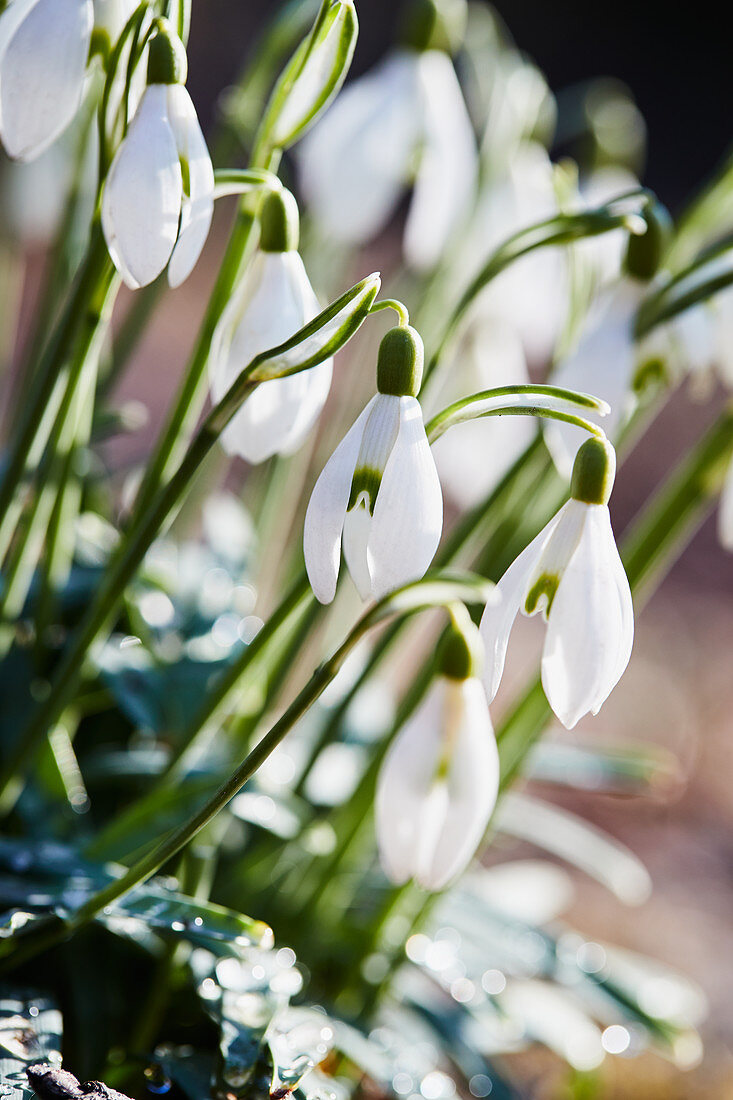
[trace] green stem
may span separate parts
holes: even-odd
[[[59,377],[81,326],[87,323],[87,308],[100,288],[110,284],[113,278],[114,271],[99,223],[95,221],[86,258],[78,274],[75,286],[69,298],[36,372],[33,387],[22,407],[18,411],[18,424],[6,457],[6,463],[0,483],[0,547],[7,539],[8,518],[13,512],[12,503],[32,452],[37,452],[44,447],[50,435],[55,414],[63,398],[64,383],[59,384]]]

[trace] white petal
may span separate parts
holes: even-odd
[[[137,5],[135,0],[94,0],[94,12],[95,26],[107,30],[112,43],[115,44],[120,34]]]
[[[240,373],[257,355],[284,342],[317,314],[319,307],[299,254],[294,251],[286,253],[258,252],[223,315],[213,341],[209,370],[213,401],[219,401]],[[291,453],[299,447],[320,414],[330,389],[333,361],[329,359],[315,368],[281,379],[274,379],[260,384],[224,430],[220,441],[228,453],[238,455],[250,462],[260,462],[276,453]]]
[[[182,199],[182,175],[173,134],[167,117],[167,88],[162,85],[151,85],[147,89],[127,133],[114,158],[104,190],[102,209],[102,223],[109,251],[126,284],[134,289],[152,282],[166,267],[177,239]]]
[[[371,593],[371,579],[368,562],[368,544],[372,520],[365,501],[361,501],[346,514],[343,529],[343,554],[349,573],[362,600],[369,600]]]
[[[418,139],[420,93],[417,53],[395,53],[368,74],[347,86],[324,116],[309,133],[299,147],[299,161],[303,191],[312,213],[328,235],[346,243],[360,243],[371,238],[384,226],[397,204],[401,190],[406,186],[410,160]]]
[[[400,425],[398,435],[384,471],[373,514],[368,553],[373,595],[377,600],[395,588],[423,576],[433,559],[441,538],[443,515],[442,493],[435,464],[425,432],[420,404],[415,398],[401,397],[400,402]]]
[[[431,446],[441,481],[449,494],[463,508],[472,507],[488,496],[534,438],[537,428],[531,417],[515,416],[465,422],[442,436]],[[522,344],[515,330],[498,320],[487,318],[473,323],[442,372],[444,384],[438,392],[431,391],[431,405],[436,411],[469,394],[476,393],[494,386],[528,384],[529,378]]]
[[[635,360],[635,354],[632,330],[633,317],[639,301],[639,289],[625,282],[615,292],[600,303],[574,353],[560,363],[552,373],[550,380],[553,385],[589,393],[607,402],[612,410],[603,419],[590,412],[582,413],[586,418],[601,425],[612,441],[617,438],[635,404],[631,389]],[[588,436],[582,429],[555,421],[549,421],[544,426],[545,440],[559,473],[567,479],[571,476],[574,459],[578,449]]]
[[[445,681],[444,721],[449,742],[446,748],[449,760],[447,779],[447,804],[441,829],[435,833],[429,859],[420,851],[416,875],[418,883],[428,890],[441,890],[464,871],[479,846],[496,803],[500,774],[499,756],[483,687],[478,679],[473,678],[463,681]]]
[[[730,461],[720,497],[718,517],[718,536],[721,544],[727,551],[733,551],[733,461]]]
[[[188,197],[184,195],[178,240],[171,257],[168,274],[169,284],[173,287],[179,286],[193,270],[208,236],[214,209],[214,172],[209,154],[190,95],[182,85],[171,85],[168,89],[168,117],[180,158],[184,159],[188,166],[190,189]]]
[[[92,0],[38,0],[31,8],[26,4],[11,5],[1,20],[16,28],[10,36],[3,32],[4,43],[0,48],[0,131],[5,149],[10,156],[22,160],[32,159],[44,151],[67,127],[76,113],[81,100],[93,20]],[[18,15],[24,16],[18,24]]]
[[[517,615],[526,595],[529,579],[543,551],[561,516],[562,509],[522,552],[508,568],[496,586],[497,599],[487,604],[480,623],[480,630],[485,649],[484,682],[489,701],[493,701],[499,687],[503,672],[509,635]]]
[[[365,425],[375,401],[375,396],[366,406],[330,458],[317,481],[309,502],[304,524],[304,554],[307,573],[316,598],[322,603],[330,603],[334,598],[339,569],[342,533],[353,476]]]
[[[423,116],[423,143],[413,196],[405,229],[404,247],[408,263],[420,271],[435,266],[448,242],[451,232],[466,214],[475,188],[478,160],[473,129],[451,59],[442,51],[430,50],[419,55],[419,68]]]
[[[398,885],[408,881],[414,874],[423,816],[422,810],[432,788],[443,744],[445,679],[436,678],[418,708],[405,724],[390,747],[380,771],[377,786],[375,806],[375,823],[381,863],[388,877]]]
[[[633,637],[633,616],[629,587],[618,558],[607,506],[586,504],[587,516],[578,547],[562,577],[551,609],[542,661],[542,684],[552,709],[566,728],[572,728],[583,715],[590,711],[596,714],[628,664]]]

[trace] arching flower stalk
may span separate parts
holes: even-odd
[[[238,374],[260,353],[283,343],[316,316],[320,308],[298,251],[299,221],[297,206],[290,192],[272,192],[263,202],[259,247],[238,288],[223,314],[213,340],[209,366],[211,393],[214,404],[221,400]],[[301,446],[322,411],[330,389],[334,360],[330,358],[304,372],[261,383],[222,432],[220,439],[227,453],[239,456],[252,463],[259,463],[275,454],[291,454]]]
[[[184,86],[187,68],[184,46],[164,19],[160,19],[150,44],[147,86],[127,133],[115,155],[104,190],[102,209],[102,225],[110,254],[125,283],[134,290],[151,282],[167,267],[170,286],[178,286],[189,276],[199,257],[210,228],[214,199],[214,171],[191,98]]]
[[[441,890],[466,869],[484,834],[496,802],[500,772],[498,752],[481,678],[483,650],[477,629],[469,621],[448,630],[438,653],[435,678],[424,700],[396,737],[383,763],[378,780],[376,798],[376,829],[381,864],[388,878],[399,886],[412,878],[426,890]]]
[[[35,159],[49,147],[69,125],[78,110],[82,96],[94,18],[93,0],[12,0],[0,15],[0,139],[9,157],[25,161]]]
[[[390,330],[380,345],[378,365],[378,390],[330,458],[314,487],[305,519],[304,550],[307,571],[315,596],[323,603],[330,603],[336,592],[342,542],[347,566],[362,599],[379,598],[401,585],[422,577],[433,559],[442,531],[443,509],[441,487],[423,423],[422,411],[416,396],[419,391],[423,365],[423,345],[419,334],[408,325]]]
[[[470,204],[477,176],[477,152],[472,126],[441,27],[443,18],[438,0],[418,0],[418,14],[407,30],[405,43],[368,74],[349,85],[302,143],[299,157],[302,185],[308,204],[324,231],[336,240],[351,245],[366,242],[383,229],[398,204],[401,193],[412,181],[414,189],[405,229],[404,248],[408,263],[416,269],[430,269],[436,264],[450,236]]]
[[[518,612],[530,616],[542,612],[548,626],[541,664],[542,684],[553,711],[566,728],[572,728],[584,714],[596,714],[627,667],[633,643],[633,607],[629,585],[612,533],[608,504],[615,473],[615,453],[609,442],[594,437],[582,445],[575,460],[570,499],[513,563],[498,583],[500,603],[487,605],[480,626],[487,653],[485,682],[489,701],[494,699],[501,681],[509,635]]]

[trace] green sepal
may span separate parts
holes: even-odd
[[[651,199],[641,212],[641,216],[646,224],[646,231],[642,234],[630,233],[624,263],[624,270],[634,278],[645,281],[652,279],[657,273],[671,241],[673,230],[672,220],[666,208],[656,199]]]
[[[571,497],[578,501],[589,504],[605,505],[609,501],[615,477],[616,467],[616,456],[614,448],[608,440],[595,437],[585,441],[577,452],[573,469],[571,485]]]
[[[148,58],[147,81],[148,85],[155,84],[173,85],[186,83],[187,75],[187,59],[185,47],[168,20],[161,17],[156,22],[156,32],[150,41]]]
[[[297,203],[292,193],[286,189],[269,193],[262,204],[260,216],[260,232],[259,247],[261,251],[279,253],[297,250],[299,245],[300,221]]]
[[[398,41],[400,45],[421,52],[432,49],[442,50],[451,55],[457,53],[465,39],[468,11],[466,0],[409,0],[403,15]]]
[[[424,362],[424,348],[422,339],[417,331],[410,326],[406,325],[393,328],[387,332],[381,342],[378,355],[377,376],[377,387],[379,392],[387,395],[416,397],[421,387]]]

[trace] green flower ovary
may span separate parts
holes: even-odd
[[[529,590],[525,599],[524,609],[527,615],[531,615],[541,610],[546,620],[549,616],[559,584],[560,578],[556,575],[542,573]],[[545,600],[544,608],[542,604],[543,596]]]
[[[369,514],[373,515],[374,509],[382,478],[382,472],[372,467],[362,466],[356,468],[353,475],[347,511],[351,511],[365,496]]]

